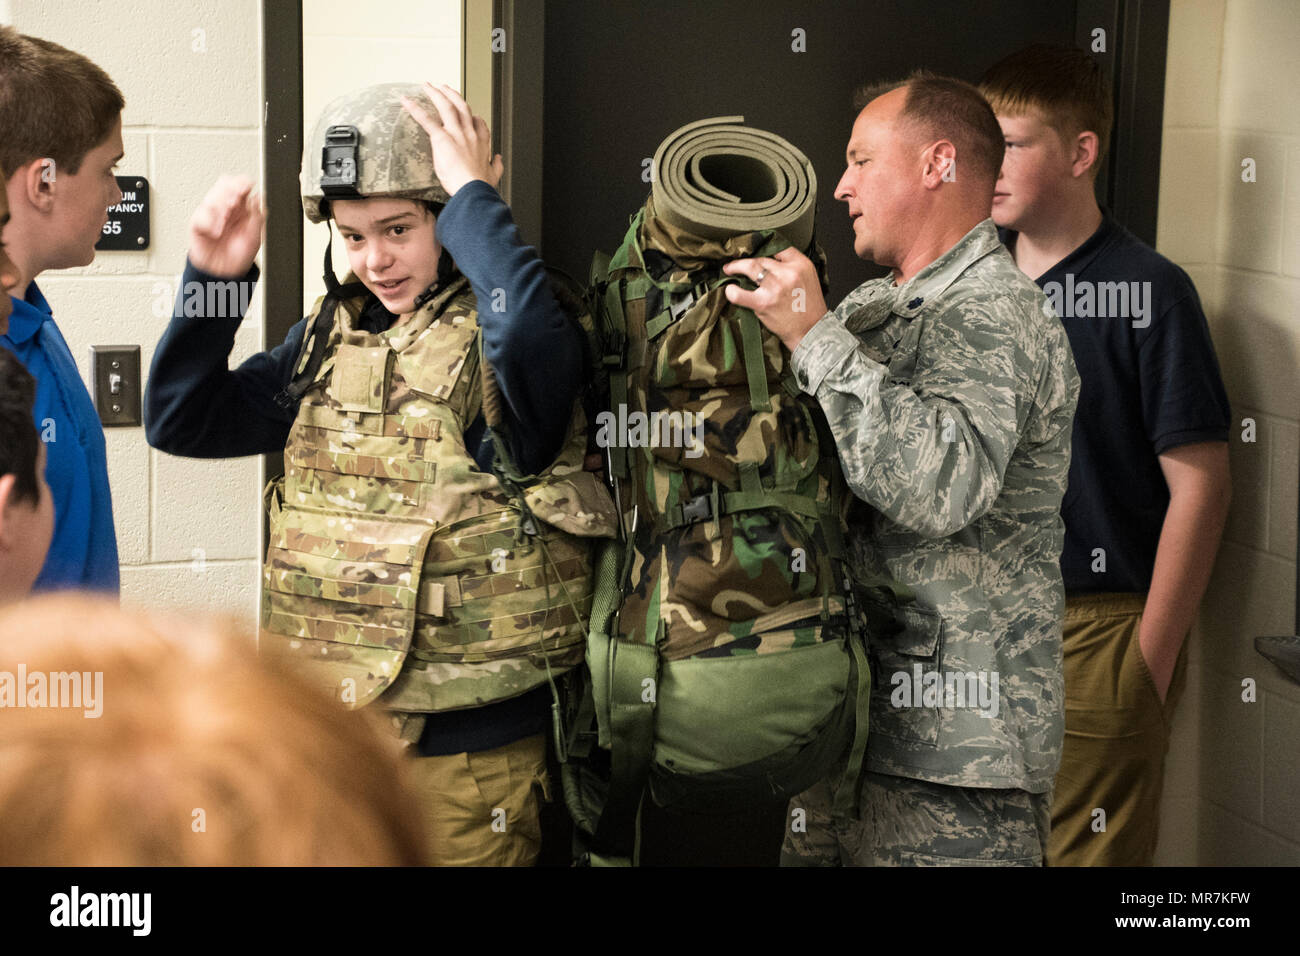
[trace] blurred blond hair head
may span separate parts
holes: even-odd
[[[271,661],[256,658],[250,637],[219,620],[187,614],[123,610],[110,600],[63,593],[0,609],[0,865],[419,865],[425,863],[422,821],[407,784],[397,741],[376,713],[346,710]],[[81,674],[79,706],[53,706],[67,701],[72,672]],[[25,706],[40,699],[32,685],[46,682],[44,706]]]

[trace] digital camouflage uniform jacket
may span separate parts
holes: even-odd
[[[873,683],[868,768],[874,771],[955,786],[1050,791],[1058,765],[1063,737],[1062,619],[1064,595],[1059,565],[1064,530],[1059,511],[1066,484],[1079,380],[1065,331],[1037,286],[1017,268],[987,219],[901,287],[889,277],[865,282],[811,329],[791,357],[798,381],[825,409],[849,487],[872,508],[859,510],[850,527],[856,570],[868,574],[886,571],[915,592],[916,604],[902,609],[903,630],[871,639]]]

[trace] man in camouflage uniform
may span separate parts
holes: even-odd
[[[995,116],[975,89],[960,81],[916,74],[862,95],[836,197],[850,205],[857,255],[891,268],[892,276],[866,282],[828,313],[809,262],[792,250],[727,266],[760,284],[756,291],[727,290],[733,301],[753,309],[790,349],[799,387],[816,396],[830,422],[848,484],[872,509],[851,531],[855,563],[863,573],[886,571],[915,592],[897,633],[871,637],[873,684],[870,738],[859,820],[833,815],[825,781],[794,799],[782,861],[791,864],[921,865],[1041,865],[1049,823],[1050,795],[1063,737],[1061,518],[1078,378],[1063,328],[1037,287],[1022,275],[999,242],[988,212],[1005,146]]]

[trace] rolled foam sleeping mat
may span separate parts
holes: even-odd
[[[806,250],[813,236],[817,182],[813,166],[801,151],[776,134],[743,125],[743,115],[704,119],[683,126],[664,139],[654,155],[652,194],[656,214],[671,223],[706,239],[724,239],[751,231],[769,230],[780,232],[797,249]]]

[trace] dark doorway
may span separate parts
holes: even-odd
[[[542,143],[541,155],[507,155],[515,177],[511,200],[526,237],[537,242],[548,263],[584,279],[594,248],[614,249],[649,188],[642,171],[663,137],[685,123],[708,116],[743,115],[748,123],[781,134],[806,153],[819,175],[818,236],[830,259],[833,303],[877,270],[854,257],[848,217],[832,191],[844,168],[843,150],[853,120],[852,93],[865,82],[900,77],[919,66],[975,82],[995,60],[1033,42],[1089,45],[1097,28],[1104,30],[1104,60],[1116,81],[1116,158],[1158,155],[1168,0],[1086,0],[1046,3],[1035,0],[988,0],[980,4],[902,0],[799,2],[795,0],[657,0],[652,4],[613,4],[576,0],[548,0],[527,10],[527,29],[515,30],[517,61],[509,83],[542,108],[503,117],[518,142]],[[1110,175],[1099,184],[1102,198],[1130,228],[1149,241],[1154,241],[1157,163],[1134,163],[1141,188]]]

